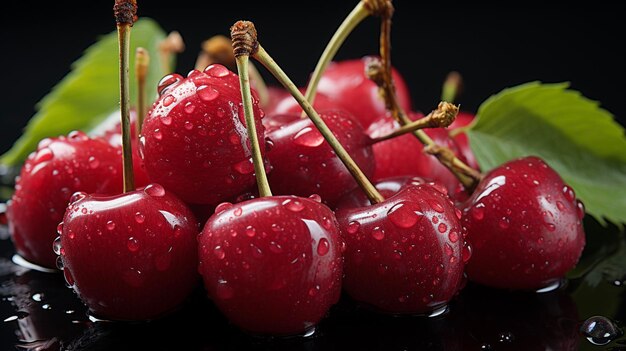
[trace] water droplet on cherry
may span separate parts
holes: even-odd
[[[385,235],[385,233],[383,229],[379,227],[375,227],[372,231],[371,234],[374,239],[379,240],[379,241],[383,239]]]
[[[324,256],[328,253],[330,249],[330,245],[328,240],[325,238],[321,238],[319,241],[317,248],[317,251],[318,255],[323,256]]]
[[[199,87],[198,87],[196,91],[197,95],[201,98],[200,99],[207,102],[212,101],[218,98],[220,94],[217,90],[212,87],[206,86],[207,85],[203,85]]]
[[[309,127],[305,127],[296,134],[293,139],[293,142],[298,145],[309,147],[315,147],[319,146],[324,142],[324,138],[320,132],[316,129]]]

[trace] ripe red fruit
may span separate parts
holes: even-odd
[[[324,138],[309,119],[298,119],[270,132],[266,135],[273,145],[268,153],[268,157],[273,168],[269,178],[270,184],[275,193],[283,195],[291,194],[299,196],[319,195],[324,202],[332,206],[339,197],[357,187],[355,180]],[[374,161],[370,138],[364,133],[362,126],[347,113],[339,111],[324,112],[320,116],[332,131],[339,141],[367,176],[371,176],[374,170]]]
[[[211,65],[202,72],[193,70],[185,79],[178,75],[169,75],[162,80],[159,86],[160,97],[150,111],[143,124],[142,151],[145,166],[150,179],[162,185],[188,203],[201,204],[215,204],[241,192],[255,183],[254,170],[241,101],[238,77],[222,65]],[[258,107],[258,99],[255,98],[254,107],[258,137],[263,140],[264,131],[261,121],[263,113]]]
[[[322,76],[318,86],[318,98],[320,93],[325,95],[339,107],[351,113],[366,129],[373,123],[387,114],[385,104],[379,93],[379,89],[376,84],[369,79],[366,74],[366,68],[371,56],[362,58],[331,63]],[[406,111],[411,111],[411,100],[407,86],[400,74],[394,69],[392,73],[396,88],[396,92],[400,106]]]
[[[473,168],[478,170],[479,168],[477,161],[469,145],[469,140],[466,133],[460,133],[453,137],[459,149],[460,153],[465,159],[468,165]],[[464,111],[460,111],[457,116],[453,123],[448,127],[448,130],[452,130],[458,128],[464,127],[472,123],[475,117],[474,114]]]
[[[341,253],[343,245],[334,215],[330,209],[314,200],[292,196],[271,196],[247,201],[233,205],[226,203],[217,207],[216,214],[209,219],[199,237],[200,272],[204,279],[204,283],[210,297],[231,322],[245,330],[256,334],[289,335],[303,333],[316,325],[340,296],[343,259]]]
[[[376,168],[373,178],[375,180],[401,176],[417,176],[437,181],[441,183],[448,189],[448,193],[453,195],[463,191],[463,187],[453,173],[440,163],[436,157],[423,153],[424,146],[411,133],[399,137],[374,144],[373,149],[376,162]],[[461,161],[465,161],[456,143],[450,138],[446,129],[440,128],[431,128],[423,130],[439,145],[451,149]],[[373,124],[368,131],[369,135],[375,138],[388,134],[398,128],[399,124],[391,118],[386,117]],[[416,113],[410,116],[414,121],[424,116]]]
[[[79,193],[75,194],[60,227],[61,233],[55,244],[66,279],[93,313],[98,317],[116,320],[149,320],[167,313],[178,307],[198,283],[197,264],[197,241],[198,225],[192,213],[182,202],[158,184],[151,184],[145,188],[120,195],[108,197]]]
[[[470,198],[464,211],[463,222],[474,248],[474,255],[467,268],[469,278],[479,283],[498,288],[517,289],[536,289],[543,288],[557,281],[576,265],[585,244],[585,237],[581,221],[584,215],[584,208],[581,202],[576,199],[573,189],[566,185],[557,173],[542,160],[536,157],[526,157],[511,161],[494,169],[486,175]]]
[[[55,269],[56,256],[52,250],[52,244],[56,236],[57,225],[62,219],[69,200],[75,191],[84,191],[99,194],[114,194],[122,191],[122,163],[118,151],[101,138],[88,138],[83,132],[72,132],[68,136],[42,140],[39,144],[38,149],[28,157],[16,181],[15,192],[8,206],[7,213],[9,226],[17,253],[27,260],[38,265]]]
[[[459,290],[463,281],[464,262],[470,257],[469,247],[464,246],[464,236],[459,220],[461,213],[456,211],[448,196],[427,185],[408,185],[383,202],[367,207],[337,210],[336,214],[346,244],[344,288],[349,295],[358,301],[386,313],[417,314],[431,313],[441,310]]]
[[[275,101],[273,106],[268,109],[264,109],[268,117],[271,118],[277,115],[289,115],[300,116],[303,111],[298,103],[290,94],[285,91],[286,95],[283,96]],[[335,109],[340,108],[339,104],[324,94],[317,94],[313,106],[316,111]],[[264,124],[267,128],[267,121],[264,120]],[[306,89],[302,88],[299,90],[303,91]]]

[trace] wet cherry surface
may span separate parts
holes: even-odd
[[[586,218],[585,225],[588,241],[582,260],[564,285],[553,291],[541,293],[514,293],[482,287],[471,283],[450,303],[448,312],[437,317],[393,317],[380,315],[360,306],[345,296],[333,307],[312,336],[270,340],[248,336],[229,324],[199,287],[180,310],[163,319],[147,323],[114,323],[90,321],[85,308],[71,289],[67,288],[61,274],[42,273],[15,265],[11,260],[15,252],[4,226],[0,229],[0,350],[228,350],[250,349],[257,350],[625,350],[626,339],[623,335],[626,306],[625,276],[615,279],[619,262],[625,255],[626,246],[621,240],[618,228],[605,228]]]

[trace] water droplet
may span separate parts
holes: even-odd
[[[185,129],[188,130],[192,130],[193,128],[193,123],[189,121],[185,121],[184,126]]]
[[[160,120],[162,124],[167,126],[171,125],[172,121],[172,118],[170,116],[166,115],[167,116],[161,116]]]
[[[114,221],[110,220],[106,223],[106,228],[111,231],[114,230],[116,225]]]
[[[214,100],[218,98],[220,94],[217,90],[211,87],[205,85],[201,85],[203,86],[198,87],[196,91],[197,95],[199,96],[201,100],[208,102]]]
[[[585,214],[585,207],[582,201],[578,200],[576,202],[576,209],[578,218],[582,220],[584,218]]]
[[[557,208],[561,211],[565,210],[566,207],[565,206],[561,201],[556,201]]]
[[[469,243],[465,243],[462,248],[462,259],[464,263],[466,263],[471,259],[472,253],[472,249],[470,244]]]
[[[60,255],[62,246],[61,243],[61,238],[60,236],[56,238],[55,239],[53,242],[53,250],[56,255]]]
[[[250,244],[251,252],[253,257],[257,259],[259,259],[263,257],[263,251],[259,248],[254,245],[255,244]]]
[[[157,87],[157,91],[160,96],[164,94],[170,88],[175,84],[183,80],[182,76],[178,74],[169,74],[162,78]]]
[[[573,189],[567,185],[565,185],[562,190],[565,197],[568,201],[573,202],[575,199],[575,193]]]
[[[588,341],[595,345],[606,345],[624,333],[609,319],[603,316],[594,316],[586,319],[581,328],[581,333],[586,337]]]
[[[553,232],[556,230],[556,226],[554,224],[550,223],[546,223],[546,229],[547,227],[548,231]]]
[[[154,130],[153,134],[155,139],[158,140],[162,140],[163,135],[162,134],[160,130],[160,128],[159,130],[158,128]]]
[[[214,248],[214,253],[216,257],[218,260],[222,260],[224,259],[226,254],[222,247],[219,245]]]
[[[309,200],[310,199],[316,202],[321,203],[321,198],[320,196],[316,194],[313,194],[309,196]]]
[[[375,227],[372,231],[371,234],[373,238],[377,240],[381,240],[384,238],[385,234],[385,233],[383,229],[379,227]]]
[[[414,226],[420,218],[422,214],[419,208],[416,208],[417,204],[398,203],[391,208],[387,213],[388,217],[393,224],[401,228],[410,228]]]
[[[184,107],[184,111],[189,114],[193,113],[195,110],[195,105],[191,102],[187,102]]]
[[[50,161],[54,156],[54,155],[51,149],[47,148],[43,148],[38,151],[34,159],[34,164],[38,164],[42,162]]]
[[[233,207],[233,204],[229,202],[224,202],[219,204],[218,204],[215,209],[215,214],[217,214],[227,210]]]
[[[71,241],[72,240],[75,238],[75,233],[73,231],[69,230],[68,233],[68,237]]]
[[[64,262],[62,257],[61,256],[57,256],[59,257],[56,257],[55,264],[58,270],[64,270]]]
[[[324,138],[318,130],[311,127],[306,127],[301,130],[294,136],[293,141],[295,144],[308,147],[315,147],[319,146],[324,142]]]
[[[471,208],[471,211],[470,209],[473,218],[478,221],[482,220],[484,217],[484,210],[485,206],[483,203],[479,203]]]
[[[499,220],[498,224],[501,229],[505,229],[509,228],[510,224],[510,219],[507,217],[503,217]]]
[[[36,293],[32,295],[32,299],[37,302],[41,302],[43,300],[44,296],[44,294],[42,293]]]
[[[224,77],[229,75],[230,71],[225,66],[218,64],[212,64],[205,68],[204,72],[211,76],[216,77]]]
[[[428,202],[431,208],[437,212],[439,213],[443,213],[444,212],[444,208],[438,200],[434,199],[429,199]]]
[[[225,110],[223,108],[219,107],[218,107],[216,112],[218,117],[221,118],[225,116]]]
[[[233,213],[236,216],[241,216],[243,212],[243,209],[240,207],[239,207],[235,209]]]
[[[303,211],[305,207],[303,203],[300,201],[296,199],[288,199],[282,202],[283,207],[284,206],[290,211],[294,212],[298,212]]]
[[[459,236],[457,232],[455,230],[451,230],[448,236],[450,241],[453,243],[455,243],[459,240]]]
[[[460,220],[462,218],[462,214],[461,210],[455,207],[455,213],[456,217]]]
[[[454,252],[453,251],[452,247],[447,243],[445,243],[444,246],[444,251],[446,255],[451,256],[452,256]]]
[[[322,225],[325,229],[330,230],[332,228],[333,224],[331,219],[327,217],[323,217],[322,220]]]
[[[136,212],[135,215],[135,221],[140,224],[144,222],[145,220],[145,215],[144,215],[140,212]]]
[[[348,233],[353,234],[354,234],[358,231],[360,227],[360,223],[356,221],[351,221],[348,225],[346,229]]]
[[[127,247],[130,252],[136,252],[138,251],[140,247],[139,243],[137,239],[133,237],[129,237],[128,241],[127,242]]]
[[[71,196],[69,200],[69,204],[73,205],[75,203],[87,197],[87,194],[84,192],[76,192]]]
[[[308,292],[309,296],[313,297],[316,296],[320,289],[320,287],[321,286],[317,285],[311,288],[310,288]]]
[[[447,231],[447,225],[444,223],[440,223],[438,226],[438,231],[443,234],[444,233]]]
[[[171,95],[167,95],[163,100],[163,106],[167,107],[169,106],[176,101],[176,99],[175,97]]]
[[[66,268],[63,271],[65,281],[70,287],[74,286],[74,279],[72,274],[70,270]]]
[[[328,240],[325,238],[321,238],[319,241],[317,248],[317,251],[318,255],[323,256],[324,256],[328,253],[330,249],[330,245]]]
[[[269,248],[271,252],[278,254],[283,252],[283,250],[282,246],[274,241],[271,241],[269,245]]]
[[[437,216],[433,216],[431,220],[433,222],[431,223],[437,224],[439,222],[439,218]]]
[[[155,197],[161,197],[165,195],[165,190],[161,185],[153,183],[149,185],[144,188],[144,191],[147,195]]]
[[[255,228],[251,226],[247,226],[245,230],[246,235],[249,237],[254,237],[256,233],[256,232]]]
[[[251,159],[247,159],[245,160],[235,164],[233,167],[237,172],[243,175],[245,175],[250,174],[254,172],[254,165]]]
[[[64,222],[60,222],[57,227],[57,234],[61,235],[62,233]]]

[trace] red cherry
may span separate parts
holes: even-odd
[[[468,165],[473,168],[478,170],[479,168],[478,164],[475,157],[469,145],[469,140],[466,133],[460,133],[453,137],[459,149],[460,153],[465,159]],[[448,127],[448,130],[452,130],[458,128],[466,126],[473,122],[474,118],[475,118],[474,114],[468,112],[460,111],[457,116],[453,123]]]
[[[231,322],[245,330],[258,334],[286,335],[303,333],[317,324],[339,297],[341,288],[342,266],[342,243],[334,215],[330,209],[314,200],[292,196],[271,196],[247,201],[234,205],[227,203],[219,205],[214,216],[209,219],[199,237],[200,272],[204,279],[204,283],[210,297]]]
[[[178,307],[198,283],[196,236],[198,232],[198,225],[192,213],[182,202],[158,184],[152,184],[143,189],[109,197],[79,193],[75,194],[62,222],[60,236],[55,243],[55,250],[60,256],[59,262],[69,285],[73,287],[95,316],[116,320],[146,320],[158,317]]]
[[[355,180],[324,138],[309,119],[298,119],[270,132],[267,136],[273,145],[267,155],[273,168],[269,178],[270,184],[276,194],[306,196],[313,194],[319,195],[325,203],[332,205],[339,197],[357,187]],[[345,112],[335,111],[322,113],[321,117],[344,147],[360,167],[366,175],[371,176],[374,170],[374,161],[370,139],[364,132],[360,124]]]
[[[277,87],[269,86],[267,88],[268,100],[265,105],[261,106],[268,117],[273,114],[277,106],[286,98],[291,96],[285,89]],[[265,118],[263,121],[265,125]]]
[[[303,111],[298,103],[289,93],[285,91],[286,95],[282,96],[280,100],[276,101],[272,108],[264,110],[270,118],[276,115],[289,115],[300,116]],[[334,109],[337,109],[341,107],[338,103],[326,95],[317,93],[313,106],[318,111]],[[300,88],[300,91],[304,93],[305,88]],[[267,128],[267,121],[264,120],[264,124]]]
[[[437,181],[445,185],[451,195],[463,192],[462,186],[456,177],[432,155],[425,154],[423,150],[424,146],[410,133],[399,137],[374,144],[373,149],[376,162],[376,168],[373,178],[375,180],[401,176],[418,176]],[[446,129],[438,128],[432,128],[423,130],[439,145],[450,148],[461,160],[465,161],[456,143],[450,138]],[[387,117],[381,119],[370,127],[368,134],[374,138],[388,134],[398,128],[399,124],[391,118]],[[423,116],[415,112],[411,117],[415,121]]]
[[[316,102],[320,92],[325,95],[339,107],[349,112],[367,129],[371,124],[387,114],[385,104],[379,93],[378,87],[366,75],[367,64],[371,57],[362,58],[331,63],[322,76],[317,91]],[[399,73],[394,69],[392,73],[400,106],[406,111],[411,111],[411,104],[410,95],[406,83]]]
[[[474,255],[466,270],[471,280],[494,287],[512,289],[536,289],[543,288],[557,281],[576,265],[585,244],[585,237],[581,221],[584,214],[580,201],[576,200],[573,190],[563,182],[559,175],[542,160],[536,157],[525,157],[504,164],[489,172],[480,183],[468,202],[463,217],[463,223],[467,230],[474,249]]]
[[[143,123],[142,150],[146,169],[150,179],[161,184],[187,202],[197,204],[216,204],[241,192],[255,183],[254,170],[241,101],[238,77],[222,65],[211,65],[202,72],[193,70],[185,80],[179,75],[165,76],[159,87],[160,96]],[[263,140],[264,131],[261,121],[263,114],[258,107],[258,99],[254,98],[254,113],[257,123],[258,139]]]
[[[431,313],[444,307],[458,291],[462,284],[464,262],[469,256],[464,244],[462,228],[455,209],[448,196],[427,185],[408,185],[383,202],[367,207],[337,210],[336,214],[346,244],[344,288],[353,299],[387,313]]]
[[[8,206],[7,216],[12,237],[17,253],[30,262],[54,269],[56,257],[52,251],[52,243],[56,236],[57,225],[62,219],[69,200],[74,192],[83,191],[101,194],[114,194],[122,191],[122,164],[118,151],[101,138],[90,138],[81,132],[72,132],[68,136],[42,140],[39,144],[38,149],[28,157],[16,181],[15,192]]]

